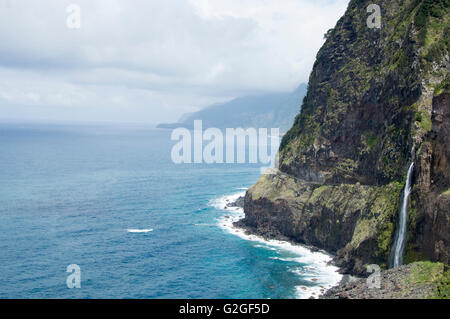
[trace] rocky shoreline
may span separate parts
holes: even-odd
[[[346,282],[342,282],[337,286],[330,289],[319,298],[322,299],[418,299],[449,298],[449,275],[447,267],[443,263],[417,262],[392,269],[379,272],[378,278],[371,282],[371,278],[376,278],[376,275],[368,279],[362,278],[351,280]]]
[[[282,234],[276,229],[268,226],[266,227],[253,227],[247,224],[244,219],[242,219],[232,224],[237,228],[242,229],[246,234],[251,235],[256,235],[265,239],[266,240],[274,240],[285,241],[290,243],[294,245],[301,245],[313,251],[317,251],[321,250],[316,247],[304,245]],[[239,208],[244,209],[245,197],[241,196],[236,201],[232,202],[228,202],[224,208],[226,210],[232,208]]]
[[[257,228],[250,226],[246,224],[244,218],[238,221],[233,223],[233,226],[239,229],[243,230],[246,235],[255,235],[260,237],[267,241],[274,240],[287,242],[295,246],[300,245],[304,247],[312,252],[320,252],[332,256],[330,253],[316,247],[312,246],[305,245],[283,235],[281,233],[270,227],[262,228]],[[349,275],[343,275],[342,280],[335,286],[331,288],[327,289],[325,287],[321,287],[320,294],[309,297],[312,299],[320,298],[324,295],[331,289],[338,287],[348,282],[352,282],[360,278]],[[225,210],[229,209],[238,208],[244,209],[244,203],[245,197],[241,196],[235,201],[231,202],[227,202],[224,208]],[[330,262],[331,265],[336,266],[333,262]]]
[[[334,296],[353,298],[421,298],[432,294],[421,283],[433,285],[435,275],[441,278],[443,272],[436,269],[450,263],[450,107],[450,90],[448,40],[445,22],[450,20],[449,8],[440,1],[382,0],[378,3],[385,13],[383,26],[379,31],[363,27],[367,21],[365,1],[351,0],[345,14],[327,34],[325,43],[319,51],[309,79],[307,94],[292,127],[282,139],[279,150],[278,168],[270,174],[263,174],[255,185],[249,188],[243,201],[245,217],[234,225],[266,239],[278,239],[308,247],[317,247],[334,256],[332,263],[343,273],[363,278],[371,275],[367,268],[376,264],[381,270],[380,275],[387,285],[374,292],[367,292],[362,279],[349,286],[346,282],[338,286]],[[399,215],[404,203],[406,220],[402,238],[406,239],[402,252],[404,267],[392,270],[392,248],[398,235]],[[412,186],[409,201],[404,201],[403,196],[408,175]],[[421,290],[424,295],[414,293],[411,289]]]
[[[265,174],[247,191],[244,202],[245,219],[236,225],[266,238],[281,238],[312,247],[317,247],[334,255],[334,263],[345,273],[360,277],[368,277],[367,266],[377,264],[383,271],[392,265],[392,248],[396,238],[408,170],[414,162],[411,178],[411,193],[407,206],[407,215],[403,258],[405,264],[426,260],[449,264],[450,252],[450,214],[450,146],[450,91],[448,72],[450,65],[448,52],[443,45],[433,57],[423,58],[423,53],[430,49],[429,43],[446,42],[445,24],[436,23],[450,19],[448,8],[440,5],[438,1],[382,0],[379,4],[387,14],[382,29],[377,31],[363,27],[367,20],[365,2],[351,0],[345,14],[329,32],[326,42],[319,51],[309,79],[308,92],[291,129],[282,139],[279,151],[278,169],[271,174]],[[434,28],[417,32],[415,20],[428,21]]]
[[[276,229],[273,228],[268,225],[265,227],[253,227],[246,224],[244,218],[232,224],[238,228],[244,230],[245,233],[249,235],[255,235],[261,237],[266,240],[276,240],[289,242],[293,245],[300,245],[308,249],[313,252],[317,252],[319,251],[329,255],[333,255],[328,252],[322,249],[320,249],[314,246],[304,244],[296,241],[282,234]]]
[[[242,196],[239,196],[234,202],[226,201],[227,203],[225,207],[224,208],[225,210],[231,208],[240,208],[244,209],[244,199],[246,199]]]
[[[442,263],[422,262],[416,262],[393,269],[384,270],[371,277],[376,279],[356,277],[348,274],[344,274],[341,281],[334,287],[327,289],[321,289],[321,295],[317,296],[320,299],[414,299],[449,298],[449,267]],[[253,227],[247,224],[244,218],[232,224],[236,227],[243,230],[247,235],[256,235],[268,240],[276,240],[285,241],[295,245],[301,245],[312,251],[320,251],[329,254],[321,249],[311,246],[307,246],[281,234],[279,231],[268,225],[265,227]],[[244,208],[244,197],[239,197],[236,201],[227,203],[224,209],[239,208]],[[344,269],[340,268],[340,272],[345,273]],[[337,266],[332,260],[330,263]]]

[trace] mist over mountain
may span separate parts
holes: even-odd
[[[294,92],[282,93],[272,93],[239,97],[228,102],[215,104],[196,112],[184,114],[180,119],[178,123],[169,123],[159,124],[157,128],[173,128],[180,127],[193,128],[193,124],[195,120],[202,120],[204,127],[231,128],[247,128],[251,127],[258,128],[280,128],[280,132],[285,132],[292,126],[295,116],[300,110],[301,104],[307,90],[307,84],[300,84]]]

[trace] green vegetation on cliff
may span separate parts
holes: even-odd
[[[339,170],[327,176],[331,180],[359,181],[363,183],[386,183],[401,179],[411,155],[407,152],[412,148],[411,137],[429,132],[431,128],[431,98],[422,94],[422,80],[430,81],[425,86],[434,87],[436,93],[448,90],[448,71],[437,66],[449,53],[449,0],[381,1],[383,25],[381,29],[369,29],[366,24],[367,13],[364,9],[369,1],[351,1],[346,14],[328,34],[326,43],[319,52],[309,82],[309,90],[303,102],[302,111],[296,118],[293,127],[283,138],[280,149],[282,167],[283,171],[301,176],[303,170],[330,171],[330,166],[325,159],[332,151],[339,162],[353,161],[352,171],[344,177]],[[324,161],[309,166],[307,157],[316,156],[324,157]],[[357,138],[357,134],[363,137],[375,135],[377,139]],[[419,131],[414,129],[415,121],[419,126]],[[317,149],[327,150],[318,155]]]
[[[333,288],[325,294],[322,298],[331,299],[341,298],[350,299],[432,299],[438,298],[441,299],[449,299],[449,272],[447,268],[443,263],[421,262],[416,262],[398,268],[386,270],[380,273],[380,287],[376,289],[367,289],[367,284],[365,279],[360,279],[355,282],[345,283]]]
[[[246,220],[247,224],[257,228],[264,224],[271,223],[282,229],[284,235],[302,243],[318,247],[325,247],[332,252],[338,252],[338,258],[337,263],[345,269],[349,256],[357,256],[350,269],[361,275],[366,275],[365,265],[370,261],[374,261],[382,267],[387,267],[390,253],[390,249],[395,230],[395,222],[400,198],[404,183],[395,182],[382,186],[372,186],[357,184],[323,185],[311,185],[286,174],[263,175],[256,185],[250,188],[246,197]]]
[[[411,289],[410,287],[415,287],[423,285],[432,285],[433,287],[432,293],[427,298],[448,299],[450,296],[450,272],[447,268],[443,263],[423,262],[418,262],[413,264],[412,270],[408,277],[405,280],[405,284]]]
[[[367,6],[373,2],[366,0],[351,0],[346,13],[326,35],[326,42],[318,53],[309,81],[307,94],[292,127],[283,138],[280,147],[280,171],[277,175],[264,176],[247,192],[245,209],[246,215],[245,222],[261,233],[280,234],[299,242],[325,249],[336,254],[334,261],[347,272],[366,276],[366,265],[375,263],[387,269],[406,172],[411,162],[415,160],[414,187],[409,210],[407,247],[405,261],[430,259],[447,261],[449,254],[448,241],[444,235],[449,223],[447,198],[441,194],[438,201],[431,194],[431,183],[438,183],[437,195],[448,188],[448,131],[447,118],[448,100],[444,95],[448,92],[450,0],[380,0],[377,4],[381,7],[382,25],[380,29],[367,27]],[[434,224],[433,216],[439,216],[441,225]]]

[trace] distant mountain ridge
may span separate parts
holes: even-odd
[[[189,113],[183,115],[178,123],[160,124],[156,127],[170,129],[180,127],[193,128],[194,120],[203,120],[203,127],[232,128],[247,128],[251,127],[258,128],[280,128],[280,132],[285,132],[292,126],[294,117],[300,110],[301,104],[307,90],[307,84],[301,84],[295,91],[286,93],[272,93],[239,97],[228,102],[215,104],[207,107],[197,112]]]

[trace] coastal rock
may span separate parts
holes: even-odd
[[[225,208],[231,208],[233,207],[244,208],[244,197],[243,196],[239,197],[237,200],[233,201],[235,202],[227,203]]]
[[[449,10],[445,1],[391,0],[379,1],[383,21],[381,29],[366,27],[368,1],[351,0],[345,14],[327,34],[327,41],[319,52],[310,77],[307,94],[293,126],[283,138],[280,148],[279,171],[271,175],[263,175],[259,181],[247,191],[244,205],[245,217],[239,224],[251,232],[267,237],[277,238],[284,237],[298,243],[314,246],[336,255],[334,261],[344,272],[367,277],[366,266],[377,263],[382,269],[389,267],[389,260],[406,173],[412,161],[417,162],[408,218],[406,262],[427,259],[448,263],[449,249],[450,144],[449,139],[449,74],[448,32]]]
[[[367,279],[358,279],[355,281],[343,283],[329,290],[319,298],[324,299],[416,299],[439,298],[449,298],[449,293],[450,273],[442,263],[421,262],[417,262],[397,268],[380,272],[379,283],[379,287],[375,284],[368,285]]]
[[[324,249],[336,255],[334,259],[337,265],[341,267],[343,272],[350,272],[362,276],[367,275],[364,265],[370,262],[384,265],[389,255],[391,239],[394,229],[394,224],[398,203],[395,199],[400,195],[402,188],[401,183],[394,183],[384,186],[353,185],[349,184],[335,185],[315,185],[304,182],[284,173],[273,175],[264,175],[246,194],[244,209],[246,213],[245,217],[237,226],[245,227],[249,231],[270,239],[288,239],[295,242]]]

